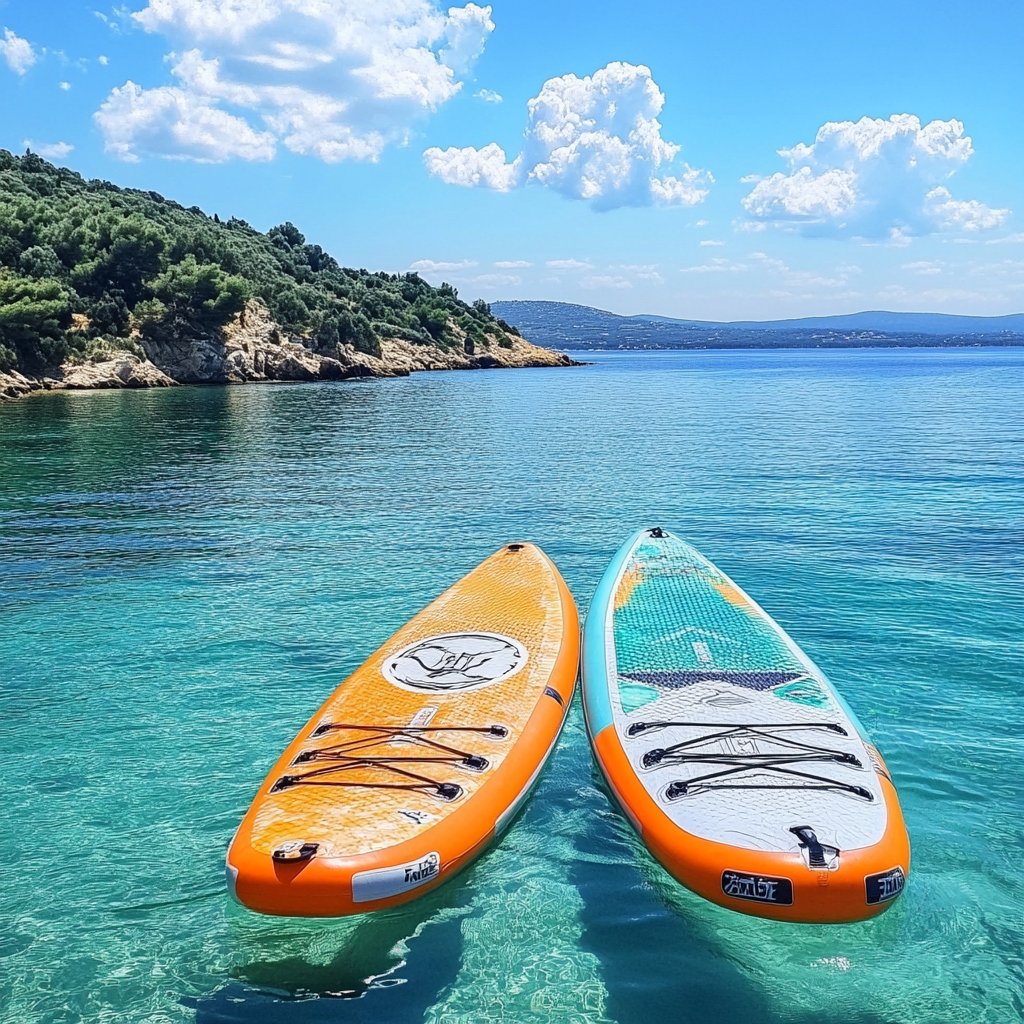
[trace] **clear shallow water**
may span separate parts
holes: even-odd
[[[609,354],[580,370],[422,374],[399,381],[43,396],[0,408],[0,857],[0,1019],[7,1021],[287,1022],[352,1021],[720,1021],[998,1024],[1024,1016],[1022,629],[1024,622],[1024,350]],[[846,927],[788,926],[730,914],[683,891],[651,859],[596,785],[578,704],[534,799],[498,848],[451,884],[398,912],[332,923],[259,918],[228,902],[221,877],[225,846],[269,765],[332,687],[410,615],[503,542],[523,537],[538,541],[558,563],[582,608],[626,532],[650,522],[684,535],[749,591],[831,676],[879,745],[898,783],[913,843],[913,878],[901,902],[877,921]]]

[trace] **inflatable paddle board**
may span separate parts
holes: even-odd
[[[241,904],[269,915],[340,916],[396,906],[437,887],[489,847],[512,821],[553,749],[573,695],[579,659],[579,624],[573,599],[553,563],[533,544],[510,544],[497,552],[412,619],[333,692],[275,764],[240,825],[227,854],[228,885]]]
[[[684,885],[710,901],[747,914],[800,922],[845,922],[871,917],[887,909],[903,890],[909,870],[909,843],[895,788],[880,755],[824,675],[769,616],[729,578],[684,541],[659,528],[639,531],[619,550],[598,586],[586,621],[583,645],[583,691],[585,718],[597,762],[622,809],[654,856]]]

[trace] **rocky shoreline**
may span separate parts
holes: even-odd
[[[0,401],[40,391],[165,387],[183,384],[240,384],[252,382],[291,382],[406,376],[417,371],[571,366],[580,365],[565,354],[531,344],[515,334],[492,335],[489,346],[467,346],[457,327],[450,326],[456,340],[453,347],[428,346],[398,339],[382,339],[380,356],[370,355],[343,344],[326,353],[313,351],[296,338],[289,338],[258,301],[250,301],[243,312],[217,335],[195,339],[187,345],[146,342],[143,356],[127,351],[109,351],[89,362],[68,363],[29,377],[15,371],[0,372]]]

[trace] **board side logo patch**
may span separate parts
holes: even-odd
[[[792,882],[789,878],[752,874],[727,869],[722,875],[722,892],[731,897],[761,903],[790,906],[793,902],[793,889]]]
[[[906,878],[901,867],[898,866],[887,871],[865,877],[866,895],[866,901],[868,905],[874,905],[892,900],[899,896],[902,892],[906,882]]]
[[[495,633],[464,632],[438,635],[416,642],[385,658],[382,668],[383,675],[393,684],[403,689],[421,692],[444,692],[477,690],[506,680],[521,670],[527,661],[527,649],[514,639]]]
[[[362,903],[391,897],[423,885],[437,878],[440,872],[441,862],[439,852],[433,851],[416,860],[384,868],[355,873],[352,878],[352,898],[354,903]]]

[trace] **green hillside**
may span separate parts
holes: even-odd
[[[328,353],[347,343],[366,353],[379,354],[381,338],[396,338],[445,349],[456,343],[455,324],[465,333],[466,341],[486,347],[508,329],[482,301],[466,305],[449,284],[433,288],[415,274],[374,273],[344,268],[318,245],[308,245],[297,227],[287,222],[261,234],[241,219],[210,217],[196,207],[186,208],[155,193],[121,188],[104,181],[88,181],[31,153],[19,157],[0,149],[0,370],[17,369],[27,374],[108,349],[138,346],[149,337],[185,341],[214,333],[240,311],[250,297],[262,299],[281,328],[314,351]]]

